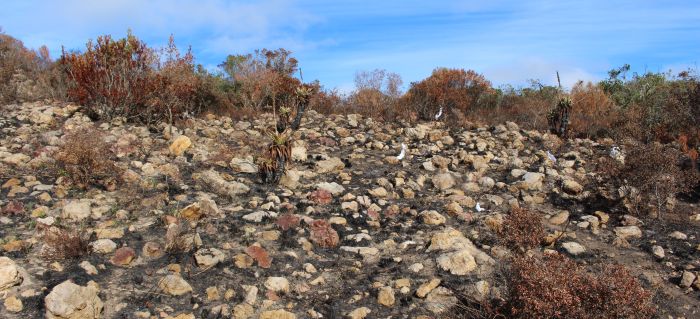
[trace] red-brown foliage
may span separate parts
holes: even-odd
[[[203,107],[196,102],[207,97],[200,91],[208,89],[195,72],[193,57],[189,51],[184,55],[180,55],[171,36],[168,47],[162,52],[151,48],[129,32],[126,38],[114,40],[109,36],[99,36],[95,42],[88,42],[85,53],[64,52],[61,61],[64,66],[70,81],[68,92],[69,98],[82,104],[91,116],[106,119],[122,116],[131,121],[140,121],[146,123],[167,120],[190,113],[198,113]],[[161,64],[161,57],[166,61]]]
[[[339,243],[339,236],[337,232],[333,229],[328,221],[324,220],[316,220],[311,223],[310,227],[311,233],[311,241],[323,248],[331,248],[336,247]]]
[[[491,83],[481,75],[471,70],[439,68],[434,70],[431,76],[419,82],[412,83],[410,88],[403,98],[402,105],[406,105],[412,111],[422,120],[432,120],[442,107],[444,120],[460,122],[468,112],[477,105],[480,97],[491,90]]]
[[[588,272],[574,261],[562,255],[557,254],[540,257],[518,256],[513,259],[510,270],[505,274],[508,287],[507,299],[508,303],[507,310],[512,318],[640,318],[650,318],[656,312],[651,302],[651,293],[643,288],[641,284],[623,266],[607,265],[594,274]]]
[[[49,98],[60,99],[64,97],[64,84],[58,67],[51,60],[47,46],[42,46],[37,51],[26,48],[21,41],[5,34],[0,29],[0,103],[5,103],[19,101],[28,101]]]
[[[539,246],[544,237],[544,229],[541,220],[541,216],[535,212],[522,208],[514,208],[505,219],[501,228],[500,235],[505,244],[509,247],[516,250],[525,250],[537,247]]]
[[[570,114],[569,130],[573,133],[573,136],[588,137],[610,136],[615,123],[619,122],[619,114],[613,102],[605,93],[603,89],[599,86],[589,82],[585,84],[579,81],[571,90],[572,108]]]

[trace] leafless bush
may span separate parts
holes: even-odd
[[[100,132],[92,128],[80,128],[67,134],[65,138],[64,144],[60,149],[56,157],[59,174],[64,175],[68,178],[73,185],[84,189],[92,185],[100,185],[110,190],[115,189],[120,175],[119,170],[113,160],[113,154],[109,144],[105,142]]]
[[[698,174],[696,170],[692,169],[683,170],[680,165],[685,155],[680,150],[654,142],[649,144],[641,144],[633,146],[628,149],[622,174],[628,184],[638,189],[641,196],[639,203],[646,202],[652,204],[647,207],[639,207],[644,211],[650,212],[660,218],[665,211],[667,199],[673,197],[678,193],[691,190],[698,182]]]
[[[85,232],[78,230],[70,230],[53,226],[45,230],[43,237],[44,245],[42,250],[42,254],[45,259],[55,260],[79,258],[90,253],[90,249],[88,244],[89,238],[85,237]]]

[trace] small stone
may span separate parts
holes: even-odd
[[[11,295],[4,300],[4,306],[7,311],[17,313],[17,312],[21,312],[23,309],[23,304],[21,300],[14,295]]]
[[[581,254],[585,252],[585,247],[580,244],[576,242],[566,242],[562,244],[562,248],[569,254],[573,256],[576,256]]]
[[[121,247],[115,251],[114,256],[109,260],[114,264],[120,266],[126,266],[130,264],[136,255],[135,251],[129,247]]]
[[[345,165],[341,159],[336,157],[333,157],[326,160],[316,162],[316,171],[314,172],[321,174],[339,171],[343,170],[345,167]]]
[[[549,219],[549,223],[553,224],[554,225],[559,225],[563,224],[568,220],[569,216],[569,212],[567,211],[561,211]]]
[[[388,194],[387,190],[383,187],[377,187],[377,188],[370,190],[369,193],[371,195],[374,197],[379,198],[383,198],[387,196]]]
[[[447,253],[442,255],[437,258],[438,265],[443,269],[449,271],[454,275],[465,275],[471,272],[476,269],[477,265],[474,257],[470,254],[468,250],[465,249],[454,252]]]
[[[234,258],[234,264],[239,268],[244,269],[248,268],[252,266],[254,262],[253,258],[246,254],[237,254]]]
[[[609,215],[604,212],[600,211],[596,211],[595,213],[594,211],[594,215],[598,217],[599,218],[601,223],[604,224],[608,223],[609,219]]]
[[[179,296],[187,293],[192,291],[192,287],[179,275],[173,274],[169,274],[171,275],[166,275],[163,279],[159,281],[158,286],[162,292],[170,295]]]
[[[110,239],[98,239],[90,244],[91,247],[93,252],[101,254],[108,254],[116,250],[117,245],[115,242]]]
[[[85,270],[85,272],[89,275],[97,275],[98,273],[97,268],[88,261],[84,261],[79,264],[81,268]]]
[[[423,223],[430,225],[440,225],[445,223],[447,219],[436,211],[432,210],[429,211],[425,211],[421,213],[421,218],[422,216]]]
[[[425,304],[426,304],[426,309],[434,313],[439,314],[449,310],[457,304],[458,300],[454,295],[452,291],[444,287],[438,287],[428,294]]]
[[[393,288],[389,287],[383,287],[379,289],[378,296],[378,303],[385,306],[390,307],[394,305],[395,301],[395,296]]]
[[[169,149],[170,153],[176,156],[181,156],[192,144],[192,143],[189,137],[182,135],[181,135],[174,140],[169,147]]]
[[[691,287],[691,286],[694,282],[696,278],[695,274],[689,271],[684,271],[682,275],[680,283],[680,287],[685,288]]]
[[[288,293],[289,291],[289,282],[286,278],[282,277],[269,277],[264,284],[266,288],[270,290],[275,292],[279,292]]]
[[[335,182],[330,183],[326,182],[323,182],[316,185],[317,188],[323,190],[330,192],[333,196],[338,196],[344,192],[345,188]]]
[[[233,307],[233,313],[232,311],[233,317],[235,319],[246,319],[251,318],[254,314],[254,309],[250,304],[246,303],[242,303]]]
[[[259,318],[262,319],[296,319],[296,315],[292,313],[285,310],[279,309],[280,310],[275,310],[265,311],[261,313]]]
[[[623,239],[634,238],[638,238],[642,237],[642,233],[638,226],[622,226],[620,227],[616,227],[614,231],[617,236]]]
[[[193,203],[182,209],[179,213],[181,217],[189,221],[197,221],[202,218],[203,214],[199,203]]]
[[[663,248],[661,246],[655,245],[653,246],[652,247],[652,252],[657,258],[662,259],[665,257],[665,253]]]
[[[423,284],[417,289],[416,294],[419,298],[425,298],[431,291],[439,286],[441,282],[441,279],[437,278],[433,278],[428,282]]]
[[[432,182],[435,187],[440,190],[446,190],[453,187],[455,184],[455,180],[453,176],[449,173],[442,173],[436,175],[432,178]]]
[[[252,160],[238,158],[234,157],[230,162],[229,165],[233,170],[234,171],[240,173],[257,173],[257,168],[252,161]]]
[[[208,268],[212,267],[221,262],[225,261],[225,254],[221,251],[215,248],[208,248],[206,249],[201,249],[196,252],[194,256],[198,266],[204,268]]]
[[[350,202],[345,202],[341,203],[341,209],[345,211],[348,211],[357,212],[359,208],[357,201],[352,201]]]
[[[90,202],[88,201],[73,200],[64,206],[62,210],[62,218],[71,219],[75,221],[80,221],[84,219],[89,217],[91,214]]]
[[[350,312],[347,316],[351,319],[363,319],[367,317],[371,312],[370,308],[365,307],[361,307],[354,310]]]
[[[424,269],[424,265],[421,263],[415,263],[410,266],[407,268],[411,271],[415,273],[418,273]]]
[[[146,242],[143,247],[142,250],[142,256],[147,258],[156,259],[161,257],[165,255],[165,252],[160,244],[156,242]]]
[[[674,231],[668,236],[674,239],[681,240],[687,240],[688,236],[684,233],[678,231]]]
[[[215,286],[211,286],[206,289],[207,299],[209,301],[215,301],[220,299],[220,294],[218,288]]]
[[[565,192],[570,194],[574,194],[574,195],[582,192],[583,190],[583,186],[582,186],[577,182],[573,180],[565,180],[563,183],[562,187]]]

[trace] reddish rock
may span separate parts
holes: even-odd
[[[126,266],[130,264],[135,258],[136,254],[132,248],[128,247],[121,247],[115,251],[114,256],[109,260],[114,264],[120,266]]]

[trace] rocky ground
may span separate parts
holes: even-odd
[[[620,209],[618,190],[602,185],[593,167],[597,159],[609,155],[613,141],[565,140],[539,132],[522,130],[515,124],[454,130],[436,122],[412,126],[390,125],[353,115],[328,117],[310,112],[295,135],[289,169],[279,186],[259,184],[252,158],[268,143],[264,131],[273,122],[271,117],[235,122],[225,117],[209,116],[180,123],[171,133],[167,127],[149,128],[115,121],[95,124],[72,105],[27,104],[2,106],[0,113],[0,234],[0,296],[4,301],[2,318],[438,318],[465,308],[465,301],[499,297],[505,288],[497,273],[511,252],[501,245],[496,231],[513,205],[538,211],[551,239],[565,232],[553,246],[539,249],[559,251],[586,265],[614,262],[624,264],[654,292],[661,318],[698,318],[699,233],[700,213],[696,204],[679,201],[674,208],[675,213],[661,221],[630,216]],[[94,126],[112,146],[124,180],[115,189],[70,187],[49,169],[66,133],[82,126]],[[52,227],[79,230],[90,237],[91,253],[72,259],[52,259],[44,237]],[[405,143],[405,157],[396,159]]]

